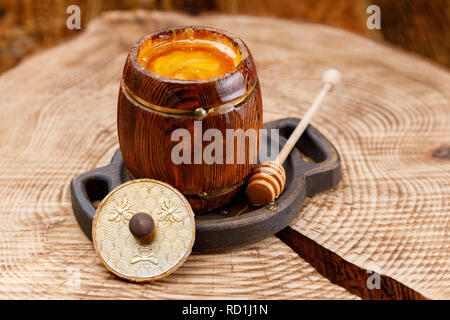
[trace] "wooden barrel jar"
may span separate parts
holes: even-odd
[[[242,40],[226,32],[212,28],[198,27],[182,27],[165,29],[144,37],[131,48],[124,67],[118,101],[118,134],[121,152],[130,175],[134,178],[151,178],[166,182],[178,189],[189,201],[196,213],[204,213],[227,204],[242,188],[253,169],[259,152],[260,132],[263,122],[261,93],[254,62],[249,50]],[[183,80],[167,77],[147,69],[142,59],[162,43],[193,39],[220,44],[233,52],[236,64],[228,72],[212,78],[196,80]],[[219,143],[222,147],[223,157],[216,153],[218,149],[211,154],[216,157],[213,164],[202,158],[204,149],[214,142]],[[180,155],[192,161],[173,161],[173,149],[181,144],[184,148]],[[173,134],[176,129],[184,129],[190,134],[191,140],[174,139]],[[205,132],[210,129],[217,129],[224,139],[216,141],[217,136],[206,138]],[[238,138],[228,139],[229,129],[240,138],[244,137],[245,143],[240,145]],[[256,139],[246,138],[245,134],[253,130],[256,134]],[[245,162],[239,155],[245,154]]]

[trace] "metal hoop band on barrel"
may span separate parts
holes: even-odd
[[[226,193],[245,184],[249,178],[249,176],[248,176],[233,185],[223,189],[211,191],[209,192],[203,192],[195,194],[184,194],[185,197],[190,198],[197,198],[203,200],[204,200],[212,196],[215,196]],[[128,169],[127,172],[129,176],[132,180],[136,179],[133,175]]]
[[[192,116],[196,120],[201,120],[210,114],[219,113],[223,113],[240,104],[252,94],[258,84],[257,80],[254,85],[242,96],[238,98],[219,106],[206,109],[200,107],[194,110],[188,110],[172,108],[164,107],[155,105],[146,101],[139,97],[122,81],[121,86],[127,96],[139,104],[143,106],[159,112],[171,114],[183,115]]]

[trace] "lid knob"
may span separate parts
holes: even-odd
[[[155,223],[152,217],[148,214],[144,212],[135,213],[131,218],[129,222],[129,229],[132,234],[139,240],[143,242],[149,241],[154,233],[155,229]]]

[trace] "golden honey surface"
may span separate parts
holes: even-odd
[[[144,52],[140,56],[140,63],[149,70],[160,75],[170,78],[182,80],[200,80],[213,78],[224,74],[230,71],[237,65],[239,58],[235,51],[228,46],[222,43],[206,40],[181,40],[164,42]]]

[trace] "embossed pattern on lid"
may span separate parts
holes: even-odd
[[[194,214],[190,205],[180,192],[168,184],[151,179],[132,180],[117,187],[106,196],[97,209],[94,219],[92,233],[93,241],[95,249],[102,262],[108,270],[120,277],[132,281],[151,281],[159,279],[168,275],[182,265],[190,253],[195,239],[195,225]],[[145,212],[152,216],[155,223],[155,231],[150,241],[143,242],[134,237],[129,228],[129,222],[134,213]]]

